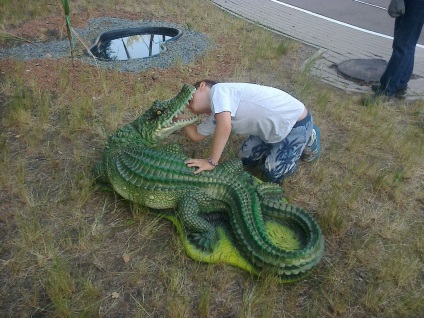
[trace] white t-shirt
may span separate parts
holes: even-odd
[[[211,87],[211,115],[202,123],[197,127],[197,131],[202,135],[207,136],[213,134],[215,130],[216,122],[214,117],[216,113],[227,111],[231,112],[232,133],[257,136],[267,143],[275,143],[281,141],[288,135],[292,128],[303,113],[305,108],[304,104],[285,92],[275,88],[255,84],[245,83],[218,83]]]

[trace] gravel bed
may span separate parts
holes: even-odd
[[[211,47],[211,41],[203,34],[183,27],[177,24],[160,21],[133,21],[116,18],[103,17],[99,18],[91,19],[87,27],[83,29],[74,29],[87,46],[90,46],[99,34],[110,30],[130,28],[153,27],[168,27],[180,29],[183,33],[178,40],[168,42],[164,45],[168,48],[158,55],[152,57],[146,58],[123,61],[107,61],[97,60],[98,66],[111,69],[119,70],[125,72],[139,72],[151,68],[165,68],[173,66],[175,62],[190,63],[203,54]],[[61,41],[41,42],[28,44],[28,43],[12,48],[4,49],[0,49],[0,59],[11,58],[23,60],[27,60],[49,58],[57,59],[62,58],[70,58],[69,43],[67,39]],[[77,60],[94,65],[96,62],[88,54],[79,54],[82,55],[74,58]],[[86,51],[74,35],[75,50],[78,52]]]

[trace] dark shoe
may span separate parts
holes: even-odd
[[[405,99],[407,96],[407,88],[402,89],[398,89],[395,94],[389,94],[386,89],[385,90],[381,84],[374,84],[371,86],[371,90],[375,93],[376,97],[381,96],[386,96],[391,97],[393,96],[399,99]]]
[[[376,93],[382,92],[386,90],[384,89],[383,88],[380,84],[374,84],[371,86],[371,90]]]
[[[403,88],[405,89],[398,89],[396,92],[395,97],[399,99],[406,99],[407,97],[407,92],[408,88]]]
[[[396,94],[389,94],[389,92],[380,84],[373,84],[371,87],[371,89],[375,94],[376,97],[381,96],[393,96]]]

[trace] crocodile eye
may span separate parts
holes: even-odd
[[[161,115],[162,113],[159,109],[156,113],[157,115]]]

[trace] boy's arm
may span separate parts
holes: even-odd
[[[185,126],[183,129],[186,136],[192,141],[197,142],[205,139],[208,136],[201,135],[203,134],[198,133],[196,124],[190,124],[192,125]]]
[[[210,155],[210,160],[214,163],[218,163],[227,142],[229,138],[231,131],[231,113],[227,111],[215,114],[216,123],[216,127],[213,140],[212,147]],[[195,172],[195,174],[199,173],[205,170],[213,170],[215,167],[215,165],[208,161],[208,159],[189,159],[185,161],[188,167],[199,167]]]
[[[213,162],[218,163],[228,140],[231,132],[231,114],[228,110],[224,112],[218,113],[215,115],[216,123],[216,127],[213,140],[212,147],[210,155],[210,158]]]

